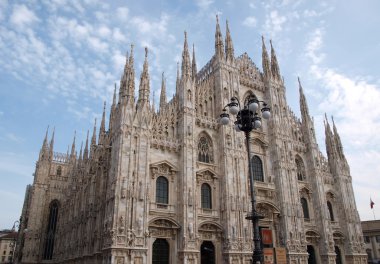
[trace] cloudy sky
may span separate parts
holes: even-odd
[[[372,220],[374,216],[369,205],[370,195],[375,203],[375,212],[380,218],[380,161],[380,106],[380,27],[380,2],[376,0],[317,1],[297,0],[242,0],[218,1],[210,0],[112,1],[90,0],[77,1],[63,0],[34,0],[14,1],[0,0],[0,229],[9,228],[20,215],[26,185],[32,183],[35,164],[47,126],[56,127],[55,151],[66,152],[76,129],[78,142],[84,140],[88,129],[93,126],[94,119],[100,117],[104,101],[110,104],[114,84],[119,82],[125,59],[125,55],[131,44],[135,45],[135,63],[137,77],[142,69],[145,45],[149,47],[149,58],[152,88],[155,92],[156,106],[159,95],[161,72],[166,71],[168,98],[174,93],[175,87],[176,66],[181,57],[184,29],[188,32],[189,42],[195,45],[198,70],[211,58],[214,50],[215,15],[219,14],[223,31],[228,18],[236,55],[246,52],[261,69],[261,34],[267,41],[272,38],[286,85],[288,102],[295,113],[299,116],[297,75],[301,78],[311,113],[314,117],[320,149],[325,153],[323,115],[334,116],[350,166],[358,209],[362,220]]]

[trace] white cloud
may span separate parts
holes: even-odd
[[[266,18],[264,26],[264,31],[267,32],[273,37],[279,32],[280,32],[283,30],[283,26],[287,19],[285,16],[281,16],[277,10],[272,10],[268,15],[267,13]]]
[[[112,32],[107,26],[103,25],[99,27],[97,31],[98,31],[98,35],[103,38],[108,38],[111,34]]]
[[[127,42],[127,37],[123,34],[119,28],[114,28],[112,34],[113,39],[117,42],[125,42],[123,43]]]
[[[117,8],[116,12],[116,16],[119,20],[123,22],[127,22],[129,18],[129,9],[126,7],[121,7]]]
[[[8,0],[2,0],[4,1],[0,1],[0,21],[5,19],[7,13],[8,5]]]
[[[196,3],[199,8],[204,10],[209,8],[210,5],[214,3],[214,1],[212,0],[196,0]]]
[[[309,72],[312,78],[320,84],[317,93],[323,95],[320,99],[318,110],[321,113],[326,112],[334,115],[335,121],[345,149],[345,153],[351,168],[351,174],[355,182],[354,186],[356,194],[357,206],[361,216],[368,220],[369,195],[376,193],[375,190],[380,188],[380,184],[372,180],[378,177],[377,173],[380,169],[378,161],[380,141],[378,134],[380,127],[380,108],[378,108],[378,102],[380,102],[380,86],[379,82],[369,82],[368,77],[356,76],[348,76],[335,69],[330,68],[322,65],[323,59],[326,55],[321,50],[323,46],[323,29],[316,29],[312,34],[310,39],[305,49],[307,58],[311,61]]]
[[[242,24],[245,26],[253,28],[256,27],[257,23],[257,19],[255,17],[251,16],[250,17],[246,17],[243,22]]]
[[[317,28],[313,33],[313,35],[311,39],[308,43],[306,47],[306,56],[310,58],[313,64],[318,64],[322,62],[325,56],[320,50],[323,44],[323,29],[321,28]]]
[[[13,11],[10,18],[10,22],[16,26],[20,28],[29,26],[39,21],[38,17],[35,15],[33,11],[29,10],[27,6],[23,5],[16,5],[13,7]]]
[[[10,140],[16,143],[21,143],[25,140],[24,139],[18,136],[13,133],[7,133],[6,135],[6,139]]]

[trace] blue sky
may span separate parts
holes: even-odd
[[[329,117],[333,115],[344,145],[344,150],[350,166],[358,209],[362,220],[373,220],[373,214],[369,206],[370,195],[375,203],[375,213],[380,216],[379,176],[380,168],[380,109],[377,105],[380,101],[380,15],[380,2],[376,0],[352,1],[312,1],[300,0],[236,1],[194,0],[167,1],[35,0],[14,1],[0,0],[0,229],[9,228],[20,215],[26,185],[32,183],[35,164],[47,126],[55,127],[55,151],[66,152],[76,129],[77,133],[77,149],[96,118],[101,116],[103,101],[107,101],[107,115],[111,101],[114,82],[118,84],[125,60],[125,55],[131,44],[135,44],[135,57],[136,77],[141,73],[145,46],[149,47],[149,59],[152,89],[155,93],[156,107],[159,98],[161,73],[166,72],[168,98],[174,93],[175,87],[176,66],[181,57],[184,29],[188,32],[189,42],[195,44],[198,70],[210,59],[214,51],[215,15],[219,14],[223,35],[225,31],[225,20],[228,19],[237,57],[246,51],[261,70],[261,34],[268,42],[272,39],[286,84],[288,103],[299,117],[297,75],[301,78],[311,113],[314,117],[318,140],[321,150],[325,153],[323,119],[325,111]]]

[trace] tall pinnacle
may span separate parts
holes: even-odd
[[[94,123],[93,133],[91,141],[91,146],[97,145],[96,144],[96,124],[97,122],[96,117]]]
[[[42,145],[41,150],[40,148],[39,160],[40,160],[45,157],[47,157],[48,147],[48,133],[49,127],[48,125],[46,132]]]
[[[325,126],[325,140],[326,150],[329,160],[334,157],[336,152],[335,149],[335,144],[333,140],[333,136],[327,117],[326,113],[324,122]]]
[[[194,81],[196,79],[197,69],[195,55],[195,49],[194,44],[193,44],[192,65],[192,77]]]
[[[162,74],[162,83],[161,87],[160,102],[160,109],[159,109],[160,111],[163,110],[166,105],[167,101],[166,94],[166,82],[164,74],[164,71]]]
[[[344,158],[343,148],[339,134],[335,125],[334,118],[332,117],[333,126],[334,138],[337,148],[338,152],[340,156],[340,157]]]
[[[300,100],[300,108],[302,117],[302,121],[305,122],[307,118],[308,119],[310,118],[309,113],[308,107],[305,95],[304,96],[303,88],[301,84],[300,78],[298,77],[299,88]]]
[[[146,104],[149,106],[150,86],[150,80],[148,66],[148,49],[146,46],[145,51],[145,59],[143,67],[143,70],[140,77],[139,95],[138,102],[138,106],[142,106],[142,105]]]
[[[217,25],[216,23],[215,41],[215,54],[217,58],[222,59],[224,58],[224,47],[223,40],[220,28],[218,15],[216,15]]]
[[[74,133],[73,144],[72,142],[71,153],[71,157],[74,157],[75,153],[75,149],[76,135],[76,130]]]
[[[179,62],[177,62],[177,69],[176,84],[176,94],[177,96],[179,92],[180,80],[180,73]]]
[[[270,80],[271,76],[271,70],[270,66],[269,57],[266,48],[264,38],[264,36],[262,36],[262,66],[265,77],[269,78]]]
[[[134,54],[133,50],[134,46],[132,43],[131,46],[129,61],[129,73],[127,86],[128,88],[127,96],[128,94],[128,101],[130,104],[134,103],[135,84],[135,79],[134,60]]]
[[[184,35],[185,36],[184,43],[184,48],[182,54],[182,80],[190,78],[191,74],[190,57],[188,48],[187,37],[187,33],[185,30]]]
[[[88,158],[88,143],[89,135],[89,131],[88,129],[87,134],[85,146],[83,153],[83,160],[87,160]]]
[[[55,128],[54,126],[53,131],[49,147],[50,147],[49,154],[50,158],[53,159],[53,155],[54,143],[55,132]]]
[[[272,75],[275,79],[280,80],[281,80],[281,77],[278,63],[275,51],[272,44],[272,40],[270,40],[271,50],[271,69]]]
[[[228,20],[226,20],[226,30],[225,47],[226,57],[227,61],[228,61],[232,62],[234,59],[234,49],[232,39],[230,33],[229,27],[228,24]]]
[[[105,135],[105,116],[106,102],[104,101],[103,113],[100,127],[99,134],[99,141],[98,139],[99,144],[103,144],[104,139]]]
[[[125,97],[126,97],[128,93],[127,88],[127,84],[129,72],[129,68],[128,53],[126,55],[126,62],[124,68],[123,74],[120,81],[119,94],[119,102],[121,103],[125,102]]]

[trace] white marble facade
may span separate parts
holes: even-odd
[[[350,171],[335,124],[325,120],[327,159],[322,155],[316,141],[314,126],[301,85],[299,85],[301,118],[296,117],[287,104],[284,83],[272,44],[269,57],[263,38],[262,47],[262,71],[257,67],[247,53],[235,58],[232,39],[227,25],[224,40],[217,21],[215,37],[215,54],[201,70],[197,71],[194,52],[190,55],[185,32],[181,68],[177,72],[176,95],[168,102],[166,98],[166,84],[163,76],[159,109],[154,109],[150,102],[150,82],[147,50],[139,87],[135,87],[134,51],[131,47],[117,94],[116,88],[110,112],[110,121],[106,129],[104,112],[98,133],[95,125],[92,138],[88,139],[78,155],[74,138],[71,153],[61,154],[54,152],[54,134],[50,141],[45,137],[37,163],[33,184],[28,188],[22,215],[22,230],[27,228],[28,232],[20,233],[17,257],[18,263],[132,263],[136,264],[151,263],[201,263],[202,258],[215,263],[250,263],[252,252],[252,224],[244,218],[251,209],[248,185],[248,165],[244,135],[233,130],[233,123],[222,127],[218,122],[219,115],[232,96],[236,96],[243,102],[251,93],[269,103],[273,117],[260,129],[252,132],[251,149],[264,178],[255,181],[258,211],[266,218],[260,220],[260,228],[271,230],[274,248],[285,247],[288,263],[325,263],[366,263],[362,231],[353,193]],[[138,100],[134,99],[135,89],[138,89]],[[213,258],[207,252],[206,247],[212,251]]]

